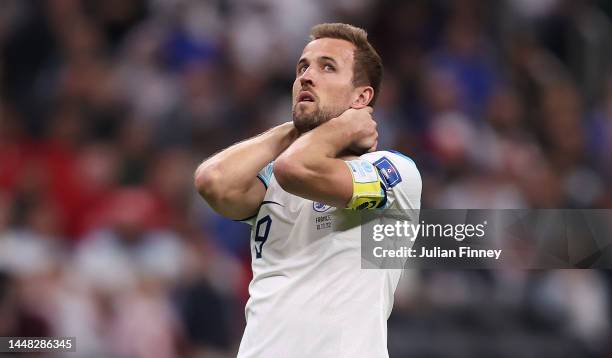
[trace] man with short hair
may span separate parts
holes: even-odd
[[[312,28],[311,40],[305,47],[296,67],[296,78],[293,85],[293,121],[275,127],[260,135],[232,146],[204,161],[195,172],[195,184],[200,194],[219,214],[252,224],[251,241],[253,278],[249,286],[250,298],[246,306],[247,323],[237,357],[387,357],[387,319],[393,306],[393,296],[402,270],[361,270],[360,244],[361,230],[358,209],[420,209],[421,177],[413,161],[397,152],[376,151],[377,137],[376,124],[371,115],[382,77],[382,61],[368,41],[365,30],[345,24],[320,24]]]

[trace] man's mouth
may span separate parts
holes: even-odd
[[[301,91],[298,97],[298,103],[303,102],[315,102],[315,98],[310,92],[306,91]]]

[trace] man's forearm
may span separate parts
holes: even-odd
[[[340,118],[335,118],[310,131],[296,140],[275,162],[274,174],[281,187],[292,194],[338,207],[344,207],[348,202],[352,194],[352,188],[349,171],[338,158],[349,146],[354,140],[355,132],[346,126],[346,122],[342,122]],[[338,185],[330,185],[330,183],[338,183]]]
[[[289,146],[297,136],[294,132],[295,130],[292,123],[288,122],[279,126],[273,128],[257,136],[233,145],[205,160],[198,168],[196,174],[206,171],[217,171],[225,177],[223,180],[227,186],[241,186],[246,182],[248,178],[254,178],[263,167],[273,160]]]
[[[345,153],[350,144],[354,141],[355,133],[346,126],[340,118],[335,118],[314,129],[297,139],[293,145],[287,151],[284,156],[289,157],[291,161],[297,162],[309,169],[316,170],[326,165],[326,160],[337,158],[341,153]]]
[[[244,199],[243,205],[249,206],[249,198],[240,198],[250,191],[258,180],[256,176],[261,169],[286,149],[297,137],[297,132],[291,122],[287,122],[255,137],[233,145],[205,160],[197,169],[195,175],[195,184],[200,194],[211,204],[231,206],[237,202]]]

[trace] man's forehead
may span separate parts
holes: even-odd
[[[314,59],[325,56],[326,57],[330,57],[340,62],[348,63],[352,63],[354,50],[355,48],[353,44],[346,40],[330,38],[321,38],[309,42],[305,47],[300,58],[301,59]]]

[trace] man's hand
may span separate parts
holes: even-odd
[[[377,128],[377,123],[373,120],[372,115],[373,110],[372,107],[365,107],[360,109],[349,108],[339,116],[333,119],[341,128],[343,128],[342,132],[348,134],[350,139],[350,143],[347,149],[352,153],[360,155],[367,152],[372,152],[376,150],[378,137]]]

